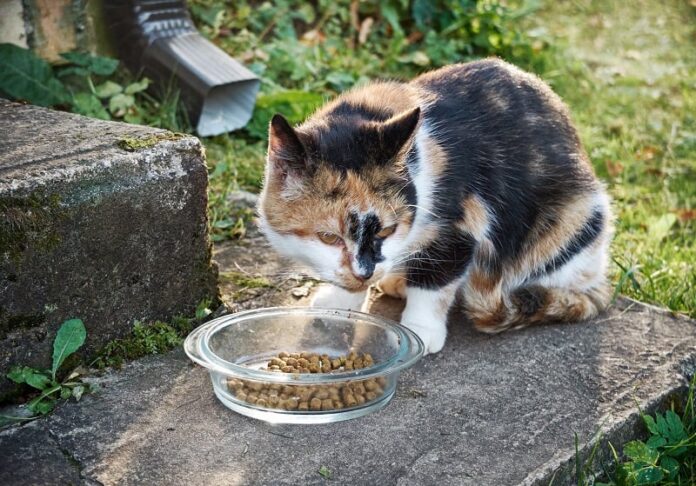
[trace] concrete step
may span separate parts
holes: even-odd
[[[401,377],[396,397],[384,410],[360,419],[328,425],[304,426],[273,426],[237,415],[217,402],[206,371],[190,363],[181,351],[143,359],[95,379],[102,387],[99,393],[59,407],[50,417],[0,433],[0,484],[32,484],[21,473],[26,469],[61,472],[63,478],[78,475],[88,484],[277,484],[327,484],[318,471],[323,465],[331,470],[334,484],[427,485],[547,485],[554,475],[554,485],[573,484],[574,433],[584,445],[600,430],[617,446],[640,434],[636,402],[648,412],[662,405],[668,396],[686,391],[687,378],[696,370],[696,322],[625,299],[620,299],[609,312],[592,322],[573,325],[549,325],[491,336],[475,332],[459,311],[452,313],[449,338],[443,353],[425,358]],[[288,276],[288,266],[277,259],[256,233],[242,243],[218,246],[215,255],[225,276],[227,271],[254,275],[257,271],[267,275],[271,287],[250,289],[231,282],[223,283],[223,293],[237,309],[271,305],[305,304],[307,298],[292,290],[307,285],[300,277]],[[403,304],[384,297],[373,300],[373,311],[397,317]],[[41,461],[27,453],[40,437],[47,438]],[[580,457],[588,456],[591,445],[581,448]]]
[[[216,270],[211,263],[211,250],[207,230],[207,175],[203,150],[197,138],[146,127],[96,120],[56,111],[0,100],[0,397],[11,389],[11,382],[3,377],[13,363],[44,367],[50,362],[52,339],[63,320],[75,317],[83,319],[88,335],[83,357],[109,341],[129,333],[135,320],[167,319],[176,314],[190,314],[201,299],[217,296]]]

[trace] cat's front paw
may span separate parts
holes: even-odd
[[[360,311],[365,300],[366,296],[366,292],[351,292],[333,285],[322,285],[314,295],[311,301],[311,307],[322,308],[330,308],[339,309]]]
[[[414,332],[424,342],[424,355],[437,353],[441,351],[444,346],[446,339],[447,331],[445,322],[435,322],[431,321],[426,324],[402,319],[401,324]]]

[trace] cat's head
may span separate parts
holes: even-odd
[[[259,204],[260,226],[276,250],[309,266],[323,279],[352,291],[363,290],[380,278],[395,265],[405,249],[406,240],[414,218],[415,190],[410,180],[405,160],[419,122],[420,110],[415,108],[393,116],[369,119],[353,114],[316,116],[295,129],[279,114],[270,122],[268,154],[264,186]]]

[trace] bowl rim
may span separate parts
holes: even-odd
[[[420,338],[411,330],[387,318],[357,311],[326,308],[296,307],[269,307],[244,311],[219,317],[200,326],[190,333],[184,343],[184,350],[191,360],[210,370],[232,377],[253,381],[292,384],[314,384],[360,380],[396,373],[411,366],[423,356],[424,345]],[[399,349],[386,360],[368,368],[363,368],[358,370],[327,373],[281,373],[250,368],[225,360],[213,352],[209,345],[211,337],[226,327],[242,321],[258,317],[288,314],[330,318],[339,317],[349,319],[359,319],[393,331],[399,339]]]

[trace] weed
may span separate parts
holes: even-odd
[[[590,457],[583,463],[577,454],[578,446],[577,434],[575,438],[576,456],[576,483],[581,486],[640,486],[649,485],[672,486],[688,486],[696,484],[696,413],[694,409],[694,395],[696,388],[696,375],[691,381],[685,404],[682,408],[673,401],[670,408],[665,412],[656,412],[653,416],[640,412],[649,437],[646,441],[635,440],[624,444],[621,457],[610,443],[609,445],[614,461],[613,468],[604,468],[604,474],[598,478],[592,473],[595,454],[600,441],[596,442]]]
[[[78,379],[79,373],[75,370],[62,381],[58,381],[57,374],[61,366],[67,358],[78,350],[84,343],[86,336],[86,332],[83,322],[77,318],[63,322],[56,335],[53,346],[52,366],[50,370],[38,370],[28,366],[14,366],[6,376],[17,384],[25,384],[40,391],[39,395],[28,402],[27,408],[36,415],[45,415],[52,411],[59,399],[67,400],[71,397],[79,401],[85,391],[89,389],[88,385],[83,383]],[[0,419],[9,419],[6,417],[0,417]]]

